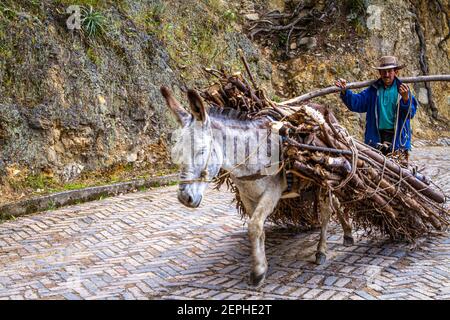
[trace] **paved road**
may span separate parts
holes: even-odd
[[[248,287],[247,280],[250,263],[246,224],[238,217],[230,193],[209,190],[200,209],[192,210],[179,205],[175,196],[176,186],[115,197],[38,214],[0,224],[0,299],[316,299],[450,299],[450,232],[422,241],[416,249],[403,244],[387,243],[384,239],[372,240],[359,236],[354,247],[343,247],[341,229],[333,224],[330,231],[328,261],[319,267],[313,264],[318,231],[300,233],[267,225],[266,249],[270,267],[265,284],[258,291]],[[430,148],[415,151],[415,157],[426,167],[425,172],[432,177],[450,193],[450,148]]]

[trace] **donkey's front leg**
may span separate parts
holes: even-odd
[[[264,281],[268,266],[265,253],[265,240],[264,223],[269,214],[272,212],[275,206],[273,199],[270,195],[263,195],[257,205],[248,224],[248,232],[251,243],[253,263],[250,275],[250,284],[256,287],[260,286]]]
[[[250,273],[250,284],[256,287],[260,286],[264,281],[268,267],[265,252],[265,234],[263,229],[264,221],[260,222],[255,220],[249,223],[249,230],[248,230],[252,248],[252,258],[253,260],[252,269]]]
[[[320,206],[321,228],[320,239],[319,241],[316,254],[316,261],[315,259],[316,264],[323,264],[326,260],[326,253],[327,245],[326,241],[328,224],[331,216],[332,210],[330,204],[330,197],[326,196],[324,201],[320,201]]]

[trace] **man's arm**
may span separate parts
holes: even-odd
[[[370,87],[357,94],[353,93],[350,89],[346,89],[346,79],[340,79],[335,82],[336,87],[343,89],[340,94],[341,98],[350,111],[362,113],[367,112],[368,106],[368,101],[369,91]]]

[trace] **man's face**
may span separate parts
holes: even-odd
[[[385,70],[379,70],[380,75],[385,85],[385,86],[389,86],[392,84],[397,73],[395,69],[387,69]]]

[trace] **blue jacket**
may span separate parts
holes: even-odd
[[[373,147],[377,147],[377,143],[381,141],[379,130],[379,125],[378,121],[379,117],[378,88],[384,84],[380,78],[374,84],[357,94],[348,89],[340,95],[343,101],[350,111],[362,113],[366,112],[365,143]],[[395,124],[395,133],[394,149],[411,150],[411,138],[412,134],[410,121],[415,115],[417,107],[417,102],[410,90],[408,102],[404,103],[399,93],[398,100],[398,105],[395,114],[396,119]],[[399,87],[402,81],[395,77],[394,83]]]

